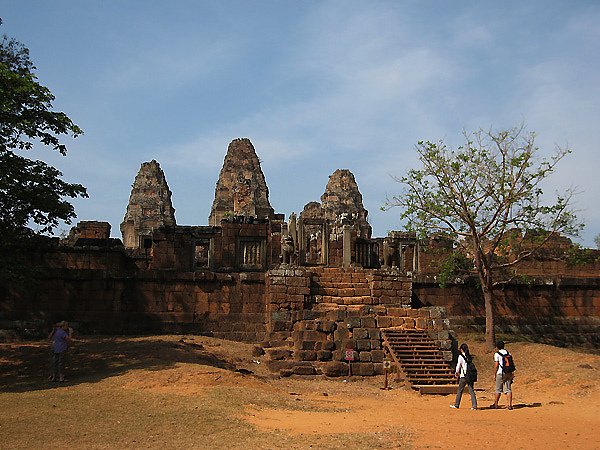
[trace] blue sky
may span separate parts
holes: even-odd
[[[575,205],[587,226],[579,242],[592,248],[594,236],[600,234],[600,153],[600,3],[593,1],[481,1],[477,2],[411,1],[252,1],[122,1],[0,0],[1,31],[27,45],[41,82],[56,94],[55,108],[65,111],[86,133],[70,143],[68,157],[60,157],[47,150],[33,153],[61,170],[66,180],[86,185],[91,198],[74,201],[79,220],[105,220],[111,223],[113,236],[119,237],[132,183],[142,162],[157,159],[166,174],[179,225],[207,225],[216,181],[230,140],[248,136],[258,152],[270,191],[270,203],[279,213],[299,212],[308,201],[319,201],[330,174],[340,167],[350,169],[357,179],[375,236],[382,236],[392,229],[400,229],[399,210],[379,211],[388,196],[398,193],[401,187],[390,178],[418,166],[414,146],[417,141],[442,139],[459,146],[463,129],[502,128],[523,124],[536,133],[542,153],[550,156],[556,145],[572,147],[573,153],[563,160],[545,188],[547,193],[575,186],[579,192]]]

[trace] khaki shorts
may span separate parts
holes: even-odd
[[[513,379],[513,373],[505,375],[501,374],[496,374],[496,393],[500,394],[501,393],[507,394],[512,392],[511,388]]]

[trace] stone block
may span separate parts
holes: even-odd
[[[370,362],[372,361],[372,357],[371,352],[365,351],[361,351],[363,352],[359,352],[359,361],[362,362]]]
[[[370,351],[371,349],[371,341],[366,339],[360,339],[356,340],[356,347],[358,351]]]
[[[372,339],[370,340],[371,344],[371,349],[375,350],[376,349],[381,349],[381,340],[379,339]]]
[[[327,311],[326,318],[333,321],[337,322],[344,321],[346,318],[346,311],[342,310],[335,310],[331,311]]]
[[[311,320],[318,319],[320,315],[321,314],[317,311],[311,310],[303,310],[302,313],[302,319],[305,320]]]
[[[291,295],[299,295],[306,296],[310,295],[310,288],[306,287],[297,287],[291,286],[287,288],[287,293]]]
[[[368,337],[373,340],[377,340],[381,339],[381,333],[379,329],[377,328],[368,328]]]
[[[361,317],[366,316],[373,315],[374,313],[374,306],[372,305],[367,304],[365,305],[361,305],[359,308],[359,314]]]
[[[315,361],[317,358],[317,354],[318,353],[313,350],[298,350],[294,352],[294,358],[299,361]]]
[[[376,317],[362,317],[361,320],[361,327],[366,328],[373,328],[377,327]]]
[[[343,289],[338,289],[337,292],[337,296],[342,297],[354,297],[355,295],[355,289],[351,288],[345,288]]]
[[[328,333],[332,333],[336,328],[336,323],[333,321],[326,321],[318,320],[320,321],[316,321],[316,329],[323,332]]]
[[[435,335],[435,338],[439,340],[446,340],[450,339],[450,334],[448,330],[443,330],[441,331],[437,331]]]
[[[322,347],[323,350],[334,350],[335,348],[335,343],[332,341],[324,341]]]
[[[283,293],[283,294],[287,293],[287,287],[283,284],[275,284],[277,285],[273,285],[269,286],[268,291],[268,293],[272,294],[279,293]]]
[[[362,316],[363,315],[362,310],[363,306],[357,305],[351,305],[346,307],[347,315],[348,318],[358,318]]]
[[[280,303],[289,302],[287,293],[270,293],[269,295],[269,299],[271,303],[280,304]]]
[[[374,375],[374,367],[372,362],[355,362],[351,364],[351,369],[352,375],[357,376],[370,376]]]
[[[317,351],[317,359],[320,361],[328,361],[332,359],[332,351],[328,350],[321,350]]]
[[[414,329],[415,327],[415,319],[413,318],[408,317],[404,319],[404,327],[410,329]]]
[[[281,370],[290,369],[295,366],[296,362],[288,360],[268,360],[266,363],[268,369],[273,372],[280,372]]]
[[[273,321],[275,322],[271,322],[271,331],[275,332],[284,331],[292,331],[293,326],[291,322],[279,321]]]
[[[350,329],[356,328],[360,328],[361,326],[361,318],[359,317],[348,317],[346,321],[347,327]]]
[[[294,294],[289,294],[287,295],[289,303],[296,303],[303,304],[305,300],[305,296],[304,295]]]
[[[305,340],[301,341],[297,341],[295,344],[295,348],[298,350],[315,350],[316,341],[310,340]]]
[[[317,325],[316,321],[310,320],[304,320],[296,323],[296,326],[298,330],[306,331],[311,330],[317,330]]]
[[[331,361],[324,364],[321,368],[324,375],[328,377],[339,377],[348,375],[348,364],[340,361]]]
[[[347,340],[350,336],[351,335],[349,330],[347,329],[339,329],[338,327],[338,329],[334,331],[333,335],[334,339],[334,341],[342,341]]]
[[[270,276],[269,278],[268,276],[268,281],[271,286],[276,285],[286,285],[286,278],[282,276]]]
[[[417,310],[418,312],[418,317],[423,318],[427,318],[427,319],[431,317],[430,314],[430,310],[425,308],[422,308]]]
[[[292,351],[288,349],[280,348],[268,348],[270,349],[266,349],[266,354],[270,360],[282,360],[290,358],[292,354]]]
[[[352,337],[355,339],[368,339],[369,337],[369,333],[368,329],[364,328],[354,328],[352,332]]]
[[[452,346],[452,341],[450,340],[440,340],[436,342],[441,350],[451,350]]]
[[[316,375],[316,371],[315,367],[311,366],[307,366],[301,365],[303,366],[297,366],[292,369],[294,375],[302,375],[306,376],[311,375]]]
[[[372,305],[373,313],[378,316],[386,316],[387,314],[387,307],[384,305]]]
[[[388,316],[378,316],[377,319],[377,326],[380,328],[387,328],[392,326],[392,318]]]
[[[426,329],[427,328],[428,320],[422,317],[419,317],[415,319],[415,324],[416,328],[422,329]]]
[[[292,337],[294,341],[310,340],[314,341],[318,341],[323,340],[324,335],[316,330],[305,330],[303,331],[296,331],[292,332]]]
[[[374,371],[374,375],[383,375],[384,373],[384,367],[383,363],[373,363]]]
[[[416,318],[419,317],[420,311],[419,309],[409,309],[407,312],[407,316],[412,318]]]
[[[403,326],[406,319],[407,318],[399,317],[392,317],[392,326],[395,327]]]
[[[444,311],[445,311],[443,307],[430,307],[426,308],[429,309],[430,317],[433,319],[439,318],[443,318],[444,316]]]
[[[385,352],[386,351],[377,349],[371,351],[372,362],[377,363],[383,362],[383,361],[385,357]]]

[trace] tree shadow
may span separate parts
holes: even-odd
[[[116,337],[95,337],[78,339],[68,351],[66,363],[66,382],[52,382],[48,380],[51,369],[51,352],[48,342],[0,343],[0,392],[21,392],[51,389],[61,386],[97,382],[103,379],[123,374],[131,370],[162,370],[173,367],[178,363],[189,363],[208,366],[247,374],[249,371],[237,368],[235,364],[213,354],[201,345],[181,339],[178,341],[166,340],[159,337],[140,340]]]

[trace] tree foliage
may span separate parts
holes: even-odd
[[[69,183],[61,179],[63,173],[42,161],[28,159],[25,155],[36,143],[50,147],[65,156],[68,149],[62,139],[65,135],[75,137],[81,135],[82,131],[65,113],[53,110],[52,102],[55,98],[49,89],[38,82],[34,66],[29,57],[29,50],[20,43],[4,35],[0,41],[0,250],[14,249],[19,240],[29,238],[33,233],[29,226],[35,225],[40,233],[52,232],[62,220],[68,223],[76,217],[73,206],[64,198],[87,197],[86,189],[82,185]],[[11,262],[5,253],[1,261],[0,276],[10,272],[7,267]]]
[[[464,144],[454,150],[441,141],[437,142],[421,141],[415,146],[423,168],[409,170],[406,176],[394,179],[404,186],[403,192],[387,201],[385,208],[398,206],[403,209],[401,216],[406,222],[406,228],[422,236],[441,233],[454,237],[472,261],[472,268],[479,278],[486,304],[486,332],[488,345],[494,342],[494,321],[493,288],[504,268],[515,264],[539,250],[557,232],[576,236],[582,228],[571,205],[573,190],[569,189],[549,203],[544,202],[543,181],[553,173],[558,163],[571,150],[558,148],[550,158],[541,158],[535,143],[535,133],[527,132],[523,126],[497,132],[480,130],[472,133],[464,132]],[[529,245],[523,247],[516,257],[509,260],[498,258],[514,236],[516,230],[536,236]]]

